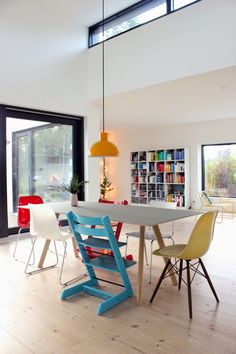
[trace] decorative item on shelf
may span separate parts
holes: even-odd
[[[88,181],[79,181],[79,176],[75,175],[71,177],[69,184],[62,183],[61,187],[63,191],[67,191],[71,193],[70,199],[71,201],[71,206],[77,206],[78,202],[78,196],[77,194],[79,190],[84,184],[90,182]]]
[[[112,191],[114,189],[111,185],[111,183],[108,178],[107,178],[104,174],[103,179],[100,185],[100,192],[102,199],[106,200],[106,196],[108,192]]]
[[[105,50],[104,43],[105,39],[104,26],[104,0],[102,0],[102,33],[103,37],[102,44],[102,120],[103,128],[101,133],[100,131],[100,140],[96,142],[90,147],[90,151],[89,156],[92,157],[115,157],[119,155],[119,151],[115,144],[109,141],[108,138],[108,134],[105,130],[105,61],[104,48]]]

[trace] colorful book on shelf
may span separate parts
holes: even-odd
[[[160,163],[159,161],[156,165],[156,171],[160,173],[163,172],[164,172],[164,163],[162,162]]]

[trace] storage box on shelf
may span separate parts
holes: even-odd
[[[188,150],[183,148],[177,149],[163,149],[135,152],[131,152],[131,203],[147,204],[154,199],[177,203],[177,206],[186,208],[189,207],[189,189],[188,166]]]

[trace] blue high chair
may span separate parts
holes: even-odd
[[[126,269],[127,268],[135,264],[135,261],[126,260],[122,258],[119,248],[125,246],[126,242],[121,242],[116,240],[110,221],[108,216],[100,217],[91,217],[79,216],[70,211],[67,215],[69,223],[71,229],[77,242],[83,262],[87,270],[88,275],[90,279],[86,281],[63,290],[61,294],[61,299],[63,300],[67,298],[78,294],[82,292],[104,299],[99,305],[97,310],[97,314],[100,315],[130,297],[134,295]],[[94,268],[105,269],[109,271],[119,273],[122,280],[123,284],[118,284],[109,280],[98,278],[95,273]],[[116,285],[121,286],[125,289],[117,294],[113,294],[109,292],[99,289],[99,280]],[[101,256],[91,259],[89,257],[86,248],[89,247],[108,250],[107,254],[102,254]]]

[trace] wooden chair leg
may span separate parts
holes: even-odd
[[[182,273],[183,263],[183,259],[180,259],[179,272],[178,288],[180,291],[181,287]]]
[[[206,278],[211,289],[214,295],[217,302],[219,302],[219,299],[212,283],[209,276],[207,271],[201,259],[199,257],[199,261],[200,263]]]
[[[150,300],[150,303],[152,303],[154,299],[159,288],[168,268],[171,264],[171,260],[169,259],[164,268],[159,279],[154,291],[152,296]]]
[[[186,260],[187,268],[187,280],[188,296],[189,312],[189,316],[191,320],[192,318],[192,303],[191,288],[191,284],[190,271],[190,267],[189,265],[190,261],[188,260]]]

